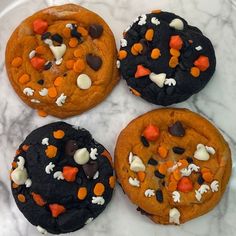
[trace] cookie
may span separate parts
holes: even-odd
[[[6,50],[6,66],[10,82],[18,95],[29,106],[37,110],[39,115],[44,116],[48,114],[61,118],[77,115],[95,106],[104,100],[119,80],[118,71],[116,67],[116,60],[117,52],[113,33],[103,19],[96,14],[78,5],[70,4],[57,6],[44,9],[27,18],[18,26],[9,39]]]
[[[115,186],[115,178],[113,174],[112,161],[111,157],[107,150],[100,144],[95,141],[87,130],[77,127],[75,127],[63,122],[55,122],[37,129],[32,132],[19,147],[12,164],[11,179],[12,192],[17,205],[29,222],[36,226],[41,233],[49,232],[55,234],[72,232],[81,228],[93,220],[104,210],[111,199],[114,186]]]
[[[186,109],[159,109],[147,113],[133,120],[120,134],[116,145],[115,154],[115,168],[118,180],[131,202],[138,206],[137,210],[146,215],[156,223],[165,224],[180,224],[202,215],[213,209],[219,202],[225,190],[231,174],[231,155],[229,147],[227,143],[219,132],[209,121],[197,114]]]
[[[172,13],[157,11],[151,13],[142,15],[136,19],[132,25],[124,32],[124,37],[121,41],[121,46],[118,55],[118,63],[122,76],[126,81],[131,91],[134,95],[139,96],[149,102],[159,105],[165,106],[184,101],[192,95],[202,90],[211,78],[215,70],[216,62],[214,49],[209,39],[203,35],[199,29],[190,25],[182,18]]]

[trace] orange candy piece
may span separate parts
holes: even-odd
[[[11,64],[13,67],[20,67],[21,66],[23,61],[21,57],[18,57],[14,58]]]
[[[174,35],[176,36],[171,36],[169,44],[170,48],[175,48],[173,49],[180,50],[182,48],[183,44],[183,42],[180,36],[178,35]]]
[[[54,85],[58,87],[61,86],[61,85],[63,81],[63,77],[57,77],[54,82]]]
[[[73,54],[74,54],[74,56],[78,58],[78,57],[82,57],[83,55],[83,51],[80,49],[76,49]]]
[[[18,194],[17,199],[18,197],[18,199],[21,203],[25,203],[26,201],[26,199],[24,195],[22,194]]]
[[[214,177],[214,175],[209,171],[210,172],[206,172],[202,174],[202,178],[207,182],[209,183],[213,181]]]
[[[73,70],[77,73],[78,73],[82,72],[85,68],[85,64],[83,60],[82,59],[78,59],[74,64],[73,66]]]
[[[54,218],[58,217],[58,216],[66,211],[65,207],[61,205],[57,204],[49,204],[49,207],[51,211],[52,215]]]
[[[125,59],[127,56],[127,52],[124,50],[120,50],[118,53],[118,59],[121,60]]]
[[[143,134],[143,136],[149,141],[156,141],[159,136],[159,134],[160,132],[158,127],[154,125],[150,124],[144,129]]]
[[[179,64],[179,61],[177,57],[173,56],[172,56],[169,62],[169,67],[174,68]]]
[[[167,170],[167,166],[166,163],[162,163],[158,165],[158,170],[161,174],[166,175]]]
[[[137,68],[135,75],[135,78],[138,78],[149,75],[151,72],[150,70],[141,65],[138,65]]]
[[[85,37],[86,36],[88,35],[88,31],[83,27],[80,27],[80,25],[77,29],[77,30],[81,35]]]
[[[161,54],[159,49],[158,48],[154,48],[151,53],[151,58],[154,59],[158,59],[159,58]]]
[[[161,158],[166,158],[168,154],[168,152],[167,148],[163,147],[165,146],[161,146],[158,148],[158,152]]]
[[[187,177],[182,177],[178,183],[177,187],[178,191],[184,192],[185,193],[189,192],[193,190],[193,184],[191,180]]]
[[[140,53],[141,53],[143,49],[143,45],[140,43],[136,43],[132,46],[131,51],[131,53],[136,56]]]
[[[30,61],[31,61],[31,65],[37,70],[41,70],[43,67],[46,61],[44,58],[37,57],[33,57]]]
[[[80,187],[78,191],[77,196],[79,200],[84,200],[85,199],[87,195],[87,191],[86,187]]]
[[[200,73],[200,69],[197,67],[192,67],[190,72],[192,76],[196,78],[197,77],[199,77]]]
[[[45,21],[41,19],[37,19],[33,21],[33,29],[36,34],[41,34],[45,33],[48,27],[48,25],[47,21]]]
[[[33,192],[31,194],[33,198],[33,199],[37,205],[42,206],[44,206],[46,203],[41,196],[42,195],[37,194]]]
[[[75,63],[75,61],[73,60],[67,60],[66,63],[66,68],[68,69],[72,69]]]
[[[209,67],[210,66],[209,62],[209,58],[205,56],[200,56],[194,63],[195,66],[201,70],[199,71],[206,71]]]
[[[64,137],[65,133],[63,130],[56,130],[58,131],[54,131],[53,134],[54,138],[58,139],[62,139]]]
[[[79,170],[77,170],[79,169],[75,167],[65,166],[63,168],[63,177],[64,177],[66,181],[70,182],[74,182],[76,178],[76,176]]]
[[[116,180],[115,176],[111,176],[109,179],[109,184],[111,188],[114,188],[116,183]]]
[[[145,172],[141,171],[136,173],[138,174],[137,175],[140,182],[143,182],[145,180],[146,174]]]
[[[72,48],[75,48],[78,44],[78,40],[75,38],[71,38],[69,42],[69,46]]]
[[[180,55],[180,51],[176,49],[172,48],[170,50],[170,54],[175,57],[179,57]]]
[[[54,158],[56,156],[57,152],[57,147],[53,146],[54,145],[51,145],[47,146],[47,149],[45,151],[47,157],[50,158]]]
[[[105,189],[104,185],[101,183],[97,183],[95,186],[93,191],[96,196],[100,196],[104,193]]]
[[[70,28],[65,27],[62,31],[63,36],[66,38],[70,38],[71,36],[71,32]]]
[[[48,88],[48,96],[52,98],[55,98],[57,95],[57,91],[55,87],[52,87]]]
[[[30,80],[30,76],[27,74],[23,74],[19,79],[19,83],[21,84],[25,84],[29,82]]]
[[[154,30],[152,29],[148,29],[145,34],[145,39],[148,41],[152,41],[154,34]]]

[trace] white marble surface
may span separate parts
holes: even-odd
[[[203,91],[183,103],[176,105],[176,107],[186,107],[198,112],[205,116],[216,124],[230,144],[234,161],[233,174],[229,187],[220,204],[208,214],[179,227],[156,225],[138,213],[119,187],[116,188],[112,201],[103,214],[92,223],[71,235],[92,236],[130,236],[147,235],[152,236],[161,235],[180,236],[194,235],[198,236],[211,235],[216,236],[220,235],[229,236],[236,235],[236,176],[235,172],[236,130],[236,107],[235,103],[236,97],[236,68],[235,64],[236,58],[236,0],[230,0],[113,0],[84,0],[78,1],[54,0],[20,0],[16,1],[10,0],[0,0],[0,120],[0,236],[27,236],[40,235],[33,226],[26,221],[16,206],[10,193],[9,169],[15,150],[29,132],[42,125],[57,120],[52,117],[40,118],[29,108],[20,101],[9,84],[4,66],[4,54],[6,42],[12,31],[23,19],[36,11],[49,5],[60,4],[67,2],[76,2],[100,14],[109,24],[115,35],[118,44],[123,31],[136,16],[154,9],[161,9],[175,12],[203,30],[212,40],[216,50],[217,60],[217,70],[212,80]],[[124,81],[121,81],[108,98],[101,104],[92,110],[82,115],[66,120],[73,124],[78,124],[89,129],[97,140],[102,142],[113,154],[116,139],[121,129],[132,119],[139,115],[156,107],[145,102],[135,97],[129,93]]]

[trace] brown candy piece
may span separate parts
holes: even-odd
[[[71,156],[73,156],[76,151],[78,148],[78,146],[75,140],[69,140],[66,142],[65,149],[65,154]]]
[[[103,27],[101,25],[97,24],[92,24],[91,26],[90,24],[89,30],[89,34],[91,37],[95,39],[100,37],[102,35],[103,31]]]
[[[181,122],[178,121],[176,122],[171,126],[168,128],[169,133],[174,136],[181,137],[183,137],[185,134],[185,130]]]
[[[87,63],[93,70],[98,71],[100,68],[102,64],[102,61],[100,57],[92,54],[87,54],[86,57],[86,61]]]
[[[94,178],[93,177],[97,171],[98,169],[98,163],[95,161],[90,161],[90,162],[85,164],[85,165],[82,166],[84,172],[88,179]]]

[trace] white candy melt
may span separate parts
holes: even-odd
[[[178,202],[179,204],[180,200],[180,193],[178,191],[174,191],[173,193],[172,191],[172,197],[174,202]]]
[[[63,106],[64,102],[65,103],[67,96],[63,95],[65,94],[63,92],[57,99],[55,103],[58,105],[56,106],[60,106],[58,107]]]
[[[34,92],[34,90],[30,88],[29,89],[28,87],[24,89],[23,92],[25,95],[29,96],[33,96]]]
[[[138,181],[136,178],[129,177],[128,182],[129,180],[129,184],[135,187],[139,187],[140,185],[139,179]]]
[[[45,172],[48,174],[50,174],[53,170],[55,166],[55,163],[54,165],[51,161],[45,168]]]
[[[145,166],[142,161],[138,156],[133,156],[133,159],[130,165],[130,170],[135,171],[133,172],[145,171]]]
[[[88,151],[87,148],[81,148],[83,149],[79,149],[75,152],[74,156],[74,160],[77,164],[82,165],[86,164],[89,160],[90,156]]]
[[[201,161],[205,161],[209,160],[210,157],[208,151],[207,153],[206,147],[202,144],[198,144],[197,147],[197,149],[194,154],[194,158]]]
[[[155,191],[152,189],[147,189],[144,194],[146,197],[150,197],[155,196]]]
[[[152,17],[151,19],[151,23],[155,25],[159,25],[160,23],[160,22],[156,17]]]
[[[103,205],[105,202],[104,198],[101,196],[97,197],[92,197],[92,203],[95,204],[99,205]]]
[[[177,30],[183,30],[184,28],[184,24],[182,20],[178,18],[173,19],[170,23],[169,26]]]
[[[213,193],[214,192],[218,192],[219,188],[219,182],[216,180],[214,180],[211,184],[210,186]]]
[[[166,74],[164,73],[156,74],[152,72],[149,76],[150,80],[151,80],[156,84],[157,84],[158,87],[162,88],[164,85],[166,78]]]
[[[77,79],[77,86],[81,89],[85,90],[90,88],[92,84],[92,82],[89,76],[85,74],[80,74]]]
[[[180,219],[179,221],[180,217],[180,212],[177,210],[179,209],[173,208],[171,210],[170,208],[169,215],[169,223],[180,224]]]

